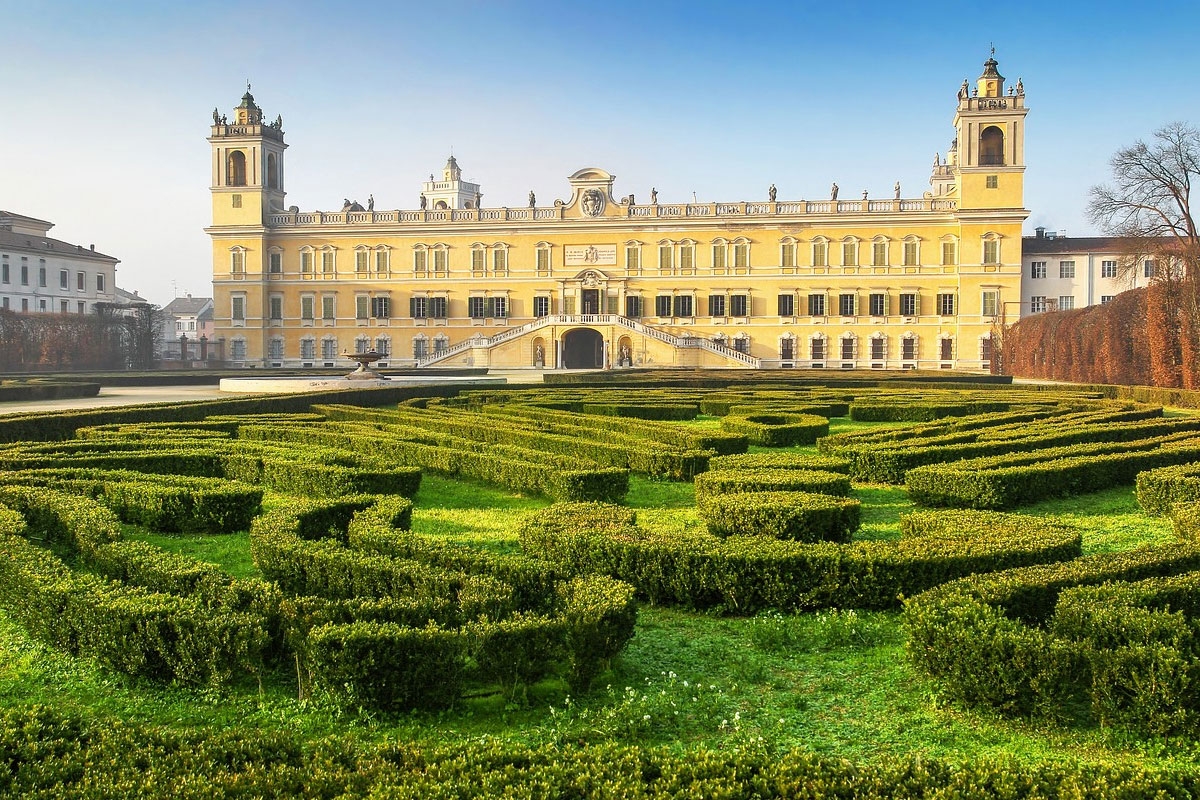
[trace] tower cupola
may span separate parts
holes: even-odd
[[[994,57],[994,47],[990,56],[984,64],[984,70],[977,82],[978,97],[991,98],[1003,97],[1005,78],[997,71],[998,63]]]
[[[250,85],[247,83],[247,92],[243,95],[241,103],[235,109],[235,120],[237,125],[258,125],[262,124],[262,110],[256,104],[253,96],[250,91]]]

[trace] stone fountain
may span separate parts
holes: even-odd
[[[371,369],[370,365],[385,357],[373,348],[364,352],[358,353],[342,352],[341,357],[358,363],[357,369],[346,375],[345,379],[353,381],[371,380],[376,381],[390,379]]]

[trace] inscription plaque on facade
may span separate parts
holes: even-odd
[[[614,266],[617,262],[617,249],[615,244],[605,245],[564,246],[564,266]]]

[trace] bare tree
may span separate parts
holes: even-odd
[[[1117,152],[1110,161],[1113,183],[1092,187],[1088,216],[1108,234],[1125,238],[1123,269],[1127,274],[1150,258],[1158,265],[1152,277],[1152,298],[1146,318],[1152,345],[1147,356],[1151,361],[1151,370],[1158,385],[1200,388],[1200,236],[1191,206],[1192,184],[1200,185],[1200,130],[1182,122],[1174,122],[1155,131],[1151,143],[1140,141]]]

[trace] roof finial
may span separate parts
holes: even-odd
[[[251,84],[249,79],[247,79],[247,93],[251,93]]]
[[[994,43],[990,43],[990,54],[994,59],[995,51]]]

